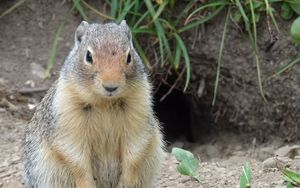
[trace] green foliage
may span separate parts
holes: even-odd
[[[288,182],[288,184],[286,188],[294,188],[293,184],[290,182]]]
[[[293,39],[296,43],[300,44],[300,15],[293,23],[291,27],[291,35]]]
[[[179,165],[177,166],[177,170],[180,174],[192,177],[196,179],[198,181],[200,181],[199,170],[199,160],[195,158],[193,154],[190,152],[186,150],[179,148],[174,148],[172,149],[172,153],[176,158],[178,162],[179,160]]]
[[[284,2],[283,4],[282,2],[281,9],[281,14],[282,18],[283,18],[287,20],[291,19],[294,13],[293,9],[290,7],[289,3]]]
[[[188,86],[190,78],[190,59],[187,47],[181,35],[182,32],[187,31],[208,21],[214,17],[221,10],[220,7],[224,5],[224,3],[215,3],[206,5],[203,9],[211,7],[219,8],[215,12],[189,22],[185,22],[188,14],[197,3],[194,2],[188,3],[176,18],[175,21],[171,14],[174,8],[175,0],[166,0],[154,2],[151,0],[146,0],[142,1],[138,0],[118,1],[111,0],[107,1],[111,8],[111,12],[110,15],[115,18],[116,21],[119,22],[126,17],[127,22],[131,28],[135,45],[144,62],[150,67],[150,64],[146,53],[138,43],[138,38],[141,37],[153,39],[151,42],[159,55],[159,60],[162,67],[167,63],[168,63],[176,70],[184,65],[186,72],[185,86],[183,90],[186,90]],[[197,13],[202,10],[196,9],[193,14]]]
[[[251,169],[248,163],[247,163],[243,166],[242,170],[243,168],[242,176],[241,174],[240,181],[240,188],[250,188],[251,186],[252,175],[251,174]]]
[[[203,3],[196,1],[190,1],[186,3],[181,1],[169,0],[159,0],[155,1],[151,0],[129,0],[125,1],[111,0],[105,0],[110,7],[110,11],[109,15],[102,13],[83,0],[72,0],[73,4],[72,10],[77,11],[84,20],[89,20],[85,13],[85,7],[105,20],[113,20],[118,23],[124,19],[126,19],[132,31],[133,41],[137,50],[147,67],[151,69],[151,64],[149,60],[149,52],[144,50],[148,49],[140,44],[139,39],[141,37],[149,42],[151,48],[157,56],[162,68],[166,64],[172,66],[177,73],[179,68],[186,68],[184,92],[187,88],[190,80],[191,72],[189,51],[182,34],[201,25],[211,20],[216,16],[219,15],[222,10],[227,9],[227,15],[225,19],[217,64],[217,68],[214,88],[213,105],[216,103],[220,77],[223,50],[225,46],[226,33],[229,22],[232,21],[242,25],[248,35],[253,51],[253,55],[256,65],[258,85],[261,96],[264,101],[266,100],[263,88],[263,81],[260,68],[260,59],[259,50],[257,46],[257,25],[261,20],[262,16],[266,18],[269,30],[274,27],[278,33],[279,29],[274,15],[276,12],[272,5],[277,4],[281,4],[280,15],[285,19],[291,19],[295,14],[300,16],[300,2],[296,0],[222,0],[218,1],[214,0],[208,0]],[[300,38],[299,33],[299,24],[298,18],[294,23],[291,32],[295,41],[299,42]],[[278,75],[296,63],[292,61],[285,66],[280,68],[274,75]],[[51,68],[54,60],[55,53],[51,52],[49,63]],[[60,36],[56,33],[53,44],[55,46],[50,50],[56,49],[57,44],[55,40]],[[183,7],[180,9],[175,9],[179,6]],[[174,14],[175,10],[179,13]]]
[[[288,186],[286,187],[293,187],[293,185],[297,186],[298,188],[300,185],[300,173],[293,171],[290,169],[286,167],[279,170],[283,173],[284,176],[284,179],[288,182]]]
[[[300,15],[300,2],[297,0],[293,0],[289,2],[290,7],[293,9],[296,14]]]

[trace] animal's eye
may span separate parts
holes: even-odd
[[[91,65],[93,62],[93,60],[91,52],[88,50],[86,54],[86,62],[90,63]]]
[[[126,63],[128,64],[131,63],[131,54],[129,52],[128,54]]]

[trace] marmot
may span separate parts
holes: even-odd
[[[153,188],[156,177],[159,171],[164,152],[162,137],[158,121],[155,116],[152,108],[151,85],[141,59],[133,47],[131,32],[124,19],[119,25],[114,23],[98,24],[89,24],[84,21],[78,26],[75,35],[75,44],[65,62],[58,78],[37,108],[35,113],[25,130],[23,163],[24,167],[24,177],[27,187],[36,188]]]

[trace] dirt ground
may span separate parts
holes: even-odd
[[[49,51],[55,33],[63,17],[70,7],[65,1],[45,1],[33,0],[27,2],[17,10],[0,20],[0,143],[0,188],[20,188],[25,186],[22,184],[20,160],[21,151],[20,147],[24,128],[34,109],[35,105],[39,102],[45,91],[56,78],[62,64],[73,43],[73,34],[81,19],[76,15],[71,16],[60,39],[60,44],[57,53],[57,59],[50,79],[44,80],[44,73],[48,59]],[[191,143],[180,140],[169,145],[168,150],[174,146],[188,149],[200,158],[201,162],[199,171],[201,178],[201,183],[187,177],[181,176],[176,170],[177,163],[174,157],[167,153],[163,168],[156,187],[161,188],[165,187],[176,188],[194,187],[205,188],[231,188],[238,187],[243,164],[248,161],[253,171],[253,187],[269,188],[284,186],[284,182],[281,173],[271,164],[262,162],[278,153],[290,158],[290,162],[286,157],[291,167],[300,170],[300,160],[297,152],[291,156],[289,152],[284,153],[279,149],[286,145],[284,138],[269,136],[268,142],[261,144],[258,138],[250,134],[242,134],[230,131],[222,131],[203,137],[199,143]],[[0,1],[0,13],[14,2]],[[35,91],[33,90],[42,90],[32,95],[19,94]],[[288,143],[294,145],[299,143]]]
[[[253,182],[252,187],[259,188],[270,188],[279,187],[285,185],[282,175],[275,167],[274,163],[267,163],[263,161],[275,155],[283,144],[280,138],[276,138],[268,144],[261,145],[257,145],[254,138],[250,138],[245,135],[237,135],[233,133],[222,132],[217,135],[211,135],[205,139],[203,143],[190,143],[178,141],[168,146],[169,149],[173,147],[183,147],[192,151],[201,161],[199,172],[201,177],[201,182],[197,182],[187,177],[180,175],[176,170],[177,160],[167,152],[163,167],[156,188],[162,188],[166,187],[171,188],[228,188],[239,187],[239,179],[242,172],[242,166],[247,162],[250,164],[253,176]],[[0,188],[20,188],[24,187],[21,175],[21,167],[20,163],[21,149],[21,143],[24,127],[27,121],[22,111],[29,107],[24,104],[17,105],[15,109],[4,108],[0,108]],[[300,170],[300,159],[292,155],[293,160],[289,158],[285,158],[282,160],[296,170]]]

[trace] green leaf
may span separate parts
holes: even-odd
[[[242,170],[243,168],[242,176],[241,174],[240,181],[240,188],[250,188],[251,186],[251,181],[252,177],[251,173],[251,169],[248,163],[247,163],[243,166]]]
[[[300,17],[298,17],[293,23],[291,27],[291,35],[293,39],[296,43],[300,44]]]
[[[300,174],[296,172],[291,170],[288,168],[284,168],[282,171],[282,172],[285,176],[291,180],[293,181],[291,182],[298,186],[300,186]]]
[[[188,159],[181,161],[181,163],[177,166],[177,170],[180,174],[192,177],[198,180],[199,182],[200,180],[200,178],[198,173],[199,165],[199,161],[197,159],[193,158],[192,159]]]
[[[296,1],[294,2],[290,2],[289,4],[290,6],[294,11],[295,12],[299,15],[300,15],[300,3]]]
[[[291,182],[289,182],[286,188],[294,188],[294,187]]]
[[[179,162],[180,162],[178,166],[177,165],[177,170],[180,174],[192,177],[199,181],[200,181],[199,170],[199,160],[195,158],[193,154],[190,152],[186,150],[179,148],[173,148],[172,151],[172,153]]]
[[[172,152],[171,152],[179,162],[184,161],[182,160],[194,158],[194,155],[189,151],[179,148],[174,147],[172,150]]]
[[[287,20],[291,19],[293,15],[293,11],[289,4],[284,2],[283,2],[281,6],[281,14],[282,18]]]

